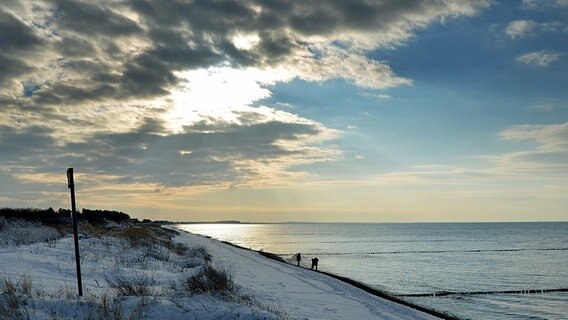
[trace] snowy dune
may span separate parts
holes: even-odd
[[[82,235],[80,241],[84,297],[77,297],[77,290],[73,238],[69,235],[56,240],[52,237],[58,232],[53,228],[23,221],[7,224],[5,219],[0,227],[0,264],[0,319],[31,319],[35,320],[72,319],[190,319],[194,320],[233,319],[287,319],[286,315],[272,306],[263,305],[250,296],[245,296],[237,286],[198,289],[203,275],[211,264],[206,250],[189,241],[187,247],[170,241],[168,236],[128,238],[123,235],[152,234],[147,231],[160,229],[151,225],[120,226],[98,233],[86,232],[94,227],[83,224],[80,228]],[[47,234],[48,240],[38,241]],[[195,280],[188,285],[188,279]]]
[[[222,242],[182,231],[173,237],[161,235],[150,242],[136,243],[124,237],[124,233],[133,230],[132,226],[116,228],[111,232],[94,235],[86,232],[80,240],[82,261],[84,297],[76,297],[76,278],[72,237],[68,236],[56,240],[56,230],[50,227],[24,223],[10,225],[5,222],[0,231],[0,290],[0,318],[15,319],[201,319],[205,320],[224,319],[437,319],[432,316],[402,305],[376,297],[352,286],[322,274],[269,259],[249,250],[238,248]],[[195,284],[187,286],[188,280],[206,273],[208,266],[221,270],[227,270],[234,283],[229,290],[219,289],[196,291]],[[121,281],[138,284],[132,293],[120,286]]]

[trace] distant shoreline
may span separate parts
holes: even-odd
[[[229,220],[225,221],[206,221],[186,222],[170,222],[173,224],[254,224],[256,223],[251,223],[238,221],[234,220]]]
[[[340,276],[330,272],[322,271],[313,271],[325,275],[360,289],[374,296],[400,304],[439,318],[449,320],[462,320],[455,316],[439,311],[425,307],[416,304],[399,298],[385,291],[373,288],[365,284],[347,277]],[[290,265],[291,265],[279,256],[273,253],[247,248],[230,242],[217,239],[204,235],[194,233],[177,228],[175,230],[189,233],[198,236],[214,240],[237,248],[254,252],[273,260]],[[308,268],[302,267],[302,268],[310,270]]]

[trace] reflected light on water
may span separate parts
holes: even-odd
[[[255,239],[255,241],[267,238],[266,236],[261,228],[262,225],[256,224],[228,224],[212,223],[210,224],[184,224],[178,225],[178,228],[195,234],[206,235],[215,239],[226,240],[235,243],[243,244],[244,243],[250,243],[249,239]],[[258,250],[263,249],[254,245],[250,246],[246,246]]]

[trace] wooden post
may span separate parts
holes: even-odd
[[[76,267],[77,272],[78,292],[79,296],[83,296],[82,289],[82,284],[80,264],[80,258],[78,237],[77,216],[76,210],[75,195],[74,181],[73,174],[73,168],[67,168],[68,187],[70,190],[71,195],[72,217],[73,224],[74,242],[75,249]]]

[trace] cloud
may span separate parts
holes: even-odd
[[[527,10],[542,10],[548,8],[557,8],[568,7],[568,1],[566,0],[523,0],[521,6],[522,9]]]
[[[502,140],[511,142],[516,141],[534,142],[535,146],[524,150],[499,154],[478,156],[474,158],[485,163],[477,163],[473,166],[424,165],[414,166],[412,170],[388,173],[375,177],[367,183],[382,185],[430,185],[447,186],[460,185],[465,186],[474,184],[495,185],[502,183],[510,183],[517,184],[521,182],[525,183],[531,180],[543,180],[550,184],[552,180],[559,180],[561,184],[565,184],[565,178],[568,173],[568,121],[567,123],[543,125],[530,124],[513,126],[505,129],[498,135]]]
[[[0,128],[0,137],[2,142],[0,145],[0,157],[4,165],[8,166],[12,164],[16,165],[20,164],[19,160],[30,160],[35,161],[34,156],[37,152],[43,150],[45,146],[51,146],[55,144],[55,140],[49,134],[53,131],[49,128],[38,126],[30,126],[23,129],[17,129],[3,125]],[[42,162],[41,158],[36,160],[38,164]]]
[[[313,81],[322,81],[326,79],[339,78],[343,78],[363,88],[381,89],[395,87],[403,85],[409,85],[413,82],[411,80],[395,76],[390,67],[383,63],[368,58],[361,55],[349,54],[341,50],[327,50],[326,56],[318,60],[297,61],[304,67],[298,73],[300,78]]]
[[[29,63],[26,58],[29,58],[33,56],[30,52],[40,49],[44,42],[32,29],[29,25],[10,12],[3,10],[0,6],[0,46],[2,50],[0,53],[0,85],[8,91],[13,91],[18,79],[30,74],[34,70],[34,66]]]
[[[538,103],[532,106],[531,107],[531,108],[542,111],[551,111],[568,107],[567,105],[560,103]]]
[[[563,25],[561,22],[555,21],[549,22],[539,23],[533,20],[517,20],[512,22],[507,26],[505,31],[507,35],[513,39],[519,38],[523,38],[533,36],[540,32],[553,32],[562,29]]]
[[[380,89],[411,85],[412,80],[401,76],[384,61],[372,58],[368,53],[404,45],[418,31],[445,20],[473,16],[489,6],[491,1],[466,2],[457,0],[431,1],[297,1],[289,2],[246,0],[242,1],[116,0],[5,0],[0,3],[0,153],[5,174],[23,183],[42,183],[49,191],[64,167],[71,166],[93,178],[91,190],[115,188],[126,194],[125,188],[140,188],[151,193],[158,185],[170,188],[243,186],[276,184],[307,179],[310,174],[299,169],[301,165],[340,159],[343,155],[331,142],[342,133],[315,121],[259,103],[271,95],[270,86],[295,79],[318,82],[341,78],[361,88]]]
[[[487,170],[476,168],[456,167],[441,165],[422,165],[413,167],[410,171],[393,172],[384,174],[374,177],[371,183],[381,185],[461,185],[482,184],[487,182],[495,176]]]
[[[393,98],[392,95],[383,93],[379,93],[371,92],[364,91],[358,94],[365,97],[367,97],[382,99],[391,99]]]
[[[527,36],[533,34],[536,29],[537,29],[538,25],[534,20],[517,20],[510,23],[506,28],[506,33],[512,38],[522,38]]]
[[[501,137],[505,140],[514,141],[519,141],[528,140],[533,141],[539,144],[539,150],[556,151],[568,151],[568,123],[562,123],[564,124],[544,125],[522,125],[514,126],[505,130],[501,133]]]
[[[535,147],[525,150],[505,153],[498,155],[484,156],[479,158],[490,161],[493,166],[485,170],[500,176],[515,176],[527,179],[563,179],[568,173],[568,123],[562,123],[560,124],[540,125],[530,124],[513,126],[504,130],[500,134],[501,139],[508,141],[526,141],[535,143]]]
[[[297,78],[319,82],[340,77],[360,87],[376,89],[410,85],[413,81],[397,75],[386,62],[370,58],[365,54],[372,50],[403,45],[415,32],[441,20],[474,15],[490,5],[490,1],[466,2],[449,0],[440,2],[421,1],[403,2],[394,0],[378,2],[358,1],[318,1],[278,3],[253,0],[201,2],[133,0],[97,1],[69,0],[8,0],[0,4],[0,69],[0,100],[6,112],[0,116],[0,123],[18,127],[48,123],[64,129],[53,133],[62,139],[67,131],[73,131],[78,139],[97,130],[123,131],[141,118],[152,117],[169,120],[182,114],[187,124],[207,117],[202,106],[199,117],[186,116],[193,108],[175,101],[180,94],[198,91],[197,73],[212,73],[219,67],[249,72],[257,78],[246,80],[266,95],[268,85]],[[277,75],[267,80],[265,74],[270,72]],[[248,100],[257,101],[260,96],[256,95]],[[236,107],[228,104],[223,107],[229,109]]]
[[[537,51],[526,53],[521,55],[516,58],[517,61],[528,65],[532,65],[542,67],[548,67],[552,63],[560,58],[562,54],[558,52],[548,51]]]
[[[297,122],[274,121],[259,112],[240,113],[242,125],[220,121],[203,121],[184,128],[184,132],[169,135],[162,122],[146,118],[135,130],[120,133],[100,132],[86,137],[80,142],[61,143],[50,136],[54,130],[46,127],[28,127],[20,130],[5,126],[0,126],[0,157],[7,168],[13,168],[15,173],[55,173],[67,166],[80,168],[80,172],[95,175],[102,173],[116,177],[115,183],[149,183],[168,186],[205,185],[217,186],[232,183],[244,183],[268,181],[276,176],[280,178],[287,176],[285,171],[296,165],[336,159],[339,153],[335,150],[318,145],[335,137],[336,133],[315,122],[298,118]]]
[[[119,13],[103,7],[86,2],[82,2],[70,0],[55,0],[51,2],[55,5],[56,11],[54,14],[56,17],[55,21],[61,29],[79,34],[104,35],[112,34],[114,36],[130,35],[142,32],[141,28],[132,20]]]
[[[224,62],[233,67],[284,68],[291,70],[294,76],[314,81],[322,81],[334,78],[344,78],[360,86],[374,88],[383,88],[409,84],[410,80],[396,76],[386,63],[367,58],[363,53],[377,48],[401,45],[412,36],[414,31],[439,20],[473,15],[489,5],[489,0],[472,3],[457,1],[429,2],[425,1],[403,2],[393,0],[380,2],[354,1],[347,3],[340,1],[315,1],[280,4],[252,0],[236,2],[231,1],[199,2],[132,0],[103,1],[56,0],[12,1],[5,5],[10,11],[2,10],[3,33],[6,29],[3,47],[20,46],[19,51],[32,49],[46,59],[19,61],[6,64],[13,67],[2,75],[11,81],[21,83],[32,79],[40,86],[31,96],[38,104],[75,104],[83,102],[118,100],[166,95],[182,80],[175,76],[175,72],[212,67]],[[10,54],[2,59],[7,63],[19,56]],[[254,39],[243,46],[242,39]],[[42,70],[28,77],[31,70]],[[90,72],[82,72],[87,65]]]

